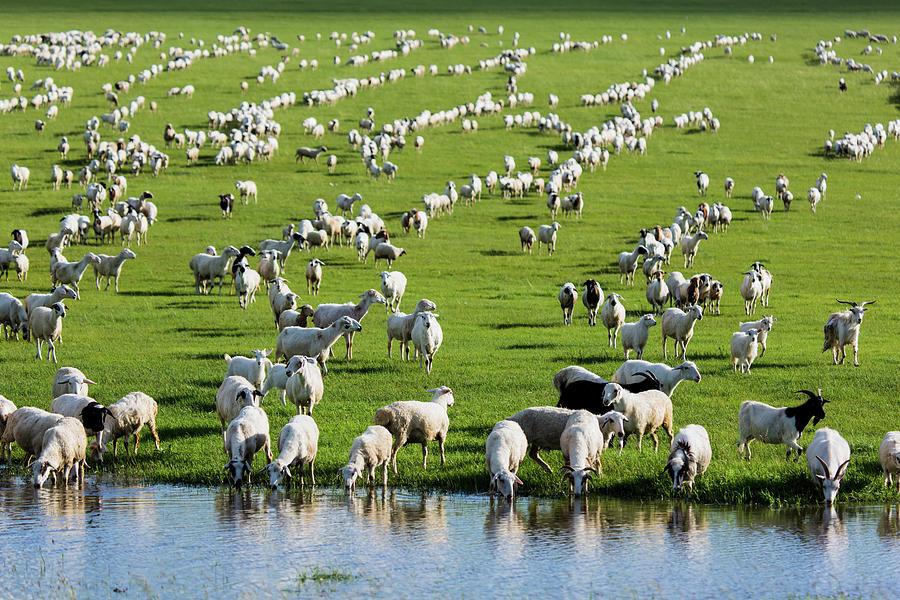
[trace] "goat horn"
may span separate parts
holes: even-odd
[[[822,466],[824,470],[826,478],[830,480],[831,478],[830,472],[827,465],[824,460],[820,457],[816,455],[816,458]]]
[[[858,306],[863,307],[868,304],[873,304],[877,302],[878,301],[867,301],[863,302]]]
[[[845,304],[850,305],[853,307],[857,307],[857,303],[850,301],[843,301],[836,299],[837,302]]]
[[[817,399],[819,396],[808,390],[798,390],[794,393],[802,393],[806,394],[812,399]]]

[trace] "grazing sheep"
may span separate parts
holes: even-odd
[[[495,424],[486,441],[485,448],[485,455],[487,466],[490,476],[489,494],[493,495],[494,489],[498,490],[503,497],[512,501],[515,492],[514,487],[516,483],[522,485],[522,481],[517,477],[518,469],[527,452],[528,441],[520,426],[513,421],[504,420]]]
[[[556,248],[557,236],[557,232],[560,228],[560,224],[555,221],[550,225],[540,225],[538,232],[539,251],[542,244],[546,244],[548,248],[548,255],[552,255]],[[520,238],[522,232],[520,230]]]
[[[230,245],[224,248],[221,255],[214,256],[204,253],[197,254],[190,260],[189,265],[195,276],[196,294],[208,294],[217,279],[219,286],[219,295],[222,296],[222,283],[228,271],[231,261],[241,253],[236,247]],[[206,288],[209,283],[209,289]]]
[[[280,390],[280,397],[282,405],[286,407],[286,387],[287,383],[286,368],[286,364],[275,364],[269,370],[260,392],[262,394],[260,401],[264,400],[265,397],[271,390],[276,389]]]
[[[564,324],[568,325],[571,324],[573,311],[578,297],[578,293],[573,283],[567,282],[562,287],[558,294],[558,299],[564,315]]]
[[[672,440],[666,470],[673,481],[673,491],[677,493],[686,488],[689,495],[692,491],[694,480],[706,471],[711,461],[712,452],[708,434],[705,428],[700,425],[691,424],[681,428]]]
[[[661,320],[661,328],[664,356],[667,360],[667,352],[666,343],[667,337],[672,337],[675,342],[675,358],[679,358],[679,345],[681,349],[680,356],[686,359],[686,348],[692,337],[695,322],[703,319],[703,310],[701,306],[693,305],[687,307],[687,312],[677,308],[669,308],[663,314]]]
[[[523,253],[527,249],[530,255],[532,253],[532,248],[537,238],[533,230],[530,227],[524,226],[519,230],[520,239]]]
[[[70,471],[74,466],[76,482],[83,481],[87,439],[84,428],[79,420],[71,417],[62,417],[59,422],[44,432],[40,452],[29,466],[34,475],[34,488],[41,488],[51,474],[61,473],[64,485],[68,483]]]
[[[617,343],[617,338],[619,331],[624,323],[626,316],[626,311],[621,296],[615,293],[610,293],[601,311],[601,320],[603,324],[608,330],[608,345],[615,348]]]
[[[241,376],[231,375],[225,377],[216,394],[216,409],[220,422],[222,432],[224,436],[228,423],[236,417],[244,406],[257,406],[259,401],[256,399],[262,395],[254,388],[252,382]]]
[[[619,254],[618,261],[620,273],[620,283],[625,284],[630,280],[632,287],[634,284],[634,274],[636,270],[639,255],[647,255],[649,250],[643,245],[638,245],[633,252],[622,252]]]
[[[737,372],[739,367],[741,373],[747,372],[749,375],[751,366],[757,355],[759,330],[755,329],[750,329],[746,331],[740,331],[733,334],[731,342],[731,360],[734,372]]]
[[[851,345],[853,352],[853,366],[859,366],[858,357],[858,348],[859,328],[863,319],[864,313],[869,309],[864,306],[868,304],[873,304],[877,301],[868,301],[858,304],[854,302],[837,300],[837,302],[850,305],[851,308],[839,313],[832,313],[826,323],[824,329],[824,343],[822,353],[831,348],[833,355],[833,364],[843,364],[846,355],[845,346]],[[840,361],[837,359],[840,352]]]
[[[26,407],[17,408],[7,416],[5,429],[0,440],[0,446],[7,457],[11,457],[11,445],[14,440],[25,454],[23,466],[28,465],[31,458],[40,454],[42,449],[44,433],[50,428],[58,424],[64,417],[58,414],[52,413],[33,407]]]
[[[105,418],[103,431],[97,440],[91,441],[90,448],[92,459],[96,461],[102,461],[102,454],[108,451],[107,445],[111,440],[113,444],[113,455],[117,456],[118,438],[124,438],[126,452],[130,455],[136,455],[140,439],[140,433],[143,427],[147,425],[153,438],[156,450],[160,451],[160,445],[156,422],[158,407],[156,402],[153,398],[142,392],[131,392],[116,402],[107,407],[108,413]],[[130,435],[134,437],[133,452],[128,443]]]
[[[588,279],[583,283],[584,289],[582,296],[582,301],[588,311],[589,325],[595,327],[597,313],[604,300],[604,294],[597,281],[593,279]]]
[[[295,153],[295,163],[299,161],[302,163],[306,161],[306,159],[310,159],[314,160],[316,165],[318,165],[318,156],[327,151],[327,147],[323,146],[317,147],[319,148],[299,147]]]
[[[398,401],[377,410],[374,417],[374,424],[383,426],[393,435],[394,441],[391,451],[391,460],[395,475],[397,471],[396,458],[399,449],[409,443],[418,443],[422,445],[423,461],[423,469],[427,469],[427,442],[438,440],[441,456],[441,465],[445,465],[445,454],[444,447],[450,423],[447,413],[449,407],[453,406],[455,401],[451,388],[444,386],[427,391],[433,394],[431,402],[407,401]]]
[[[844,438],[835,430],[827,428],[817,430],[806,451],[807,465],[812,479],[821,489],[824,496],[825,504],[829,506],[833,505],[838,491],[849,464],[851,456],[850,446]]]
[[[816,393],[806,390],[800,390],[795,393],[804,393],[809,397],[803,404],[795,407],[775,408],[765,403],[753,401],[743,401],[740,407],[739,416],[740,439],[738,446],[740,458],[744,458],[745,450],[747,461],[752,456],[748,445],[755,439],[763,443],[784,444],[787,448],[786,458],[790,458],[792,451],[796,451],[798,457],[804,449],[796,442],[811,419],[814,426],[825,417],[824,404],[828,402],[821,396],[821,388]]]
[[[392,439],[391,434],[386,428],[379,425],[371,425],[361,435],[355,438],[351,446],[348,463],[337,471],[343,476],[345,493],[351,494],[355,487],[355,482],[365,471],[366,477],[366,485],[375,485],[375,469],[382,465],[382,486],[387,486],[388,468],[391,457]]]
[[[326,328],[310,327],[306,328],[298,327],[286,327],[278,333],[276,345],[276,360],[283,356],[287,359],[295,355],[318,357],[318,361],[322,368],[323,373],[327,373],[326,361],[331,347],[343,334],[360,331],[362,328],[359,322],[347,316],[342,316]]]
[[[654,441],[654,451],[658,451],[658,439],[656,431],[659,427],[663,428],[672,440],[674,436],[672,425],[673,413],[672,404],[668,395],[658,390],[649,390],[635,394],[626,390],[617,383],[610,383],[604,392],[604,403],[626,416],[627,420],[625,426],[625,441],[631,433],[638,435],[638,450],[642,451],[642,436],[648,433]]]
[[[263,469],[269,473],[269,485],[274,491],[285,479],[289,483],[292,478],[291,467],[299,467],[301,487],[304,483],[303,476],[303,469],[308,463],[312,485],[315,485],[314,465],[318,448],[319,430],[315,422],[309,415],[296,415],[279,431],[278,442],[279,456]]]
[[[324,385],[321,372],[315,358],[299,355],[294,355],[289,359],[285,368],[285,375],[287,379],[286,388],[286,396],[296,407],[299,414],[307,414],[311,416],[312,410],[322,399],[324,392]]]
[[[560,438],[560,444],[565,464],[563,468],[570,485],[570,489],[576,497],[587,491],[588,482],[592,480],[591,473],[602,474],[602,467],[600,461],[600,457],[603,447],[604,436],[601,431],[596,416],[584,410],[577,410],[570,415]]]
[[[415,304],[414,313],[408,314],[397,311],[387,317],[388,351],[389,358],[391,359],[392,343],[395,338],[401,342],[401,360],[409,360],[409,343],[412,338],[412,330],[419,314],[437,309],[435,303],[427,299],[422,299]]]
[[[754,329],[758,330],[757,340],[759,348],[759,357],[765,355],[767,335],[771,330],[777,320],[774,316],[763,316],[763,318],[756,321],[746,322],[740,322],[739,331],[744,332]]]
[[[227,365],[225,377],[234,376],[240,376],[251,382],[257,389],[261,387],[266,377],[266,369],[271,366],[271,362],[268,360],[267,356],[271,355],[272,351],[266,349],[258,350],[252,350],[253,357],[238,356],[232,357],[227,353],[223,355]]]
[[[0,324],[2,324],[4,333],[4,337],[7,341],[11,332],[17,341],[19,332],[23,332],[23,338],[28,342],[29,336],[27,325],[27,314],[24,306],[21,301],[7,293],[0,293]]]
[[[321,283],[322,275],[322,266],[324,266],[324,262],[317,258],[313,258],[306,266],[306,277],[308,289],[308,293],[314,295],[318,295],[319,287]]]
[[[231,484],[236,487],[241,487],[245,473],[249,479],[253,459],[256,453],[263,448],[268,463],[272,462],[272,456],[269,433],[269,423],[265,412],[257,406],[243,406],[238,414],[229,424],[225,434],[223,448],[229,459],[224,469]]]
[[[682,251],[684,258],[684,268],[693,268],[693,263],[698,249],[699,243],[702,240],[708,239],[708,235],[704,232],[700,231],[692,236],[683,236],[681,240]]]
[[[386,299],[386,312],[390,313],[398,311],[407,283],[407,278],[402,272],[396,271],[391,272],[383,271],[378,275],[381,279],[381,289],[382,293]]]
[[[57,363],[56,351],[54,342],[60,339],[62,328],[62,320],[66,315],[66,308],[61,302],[57,302],[48,307],[38,306],[29,312],[27,324],[30,337],[36,341],[37,358],[42,361],[41,350],[43,341],[47,342],[50,348],[49,353],[54,363]]]
[[[898,479],[898,493],[900,493],[900,431],[891,431],[886,434],[879,447],[879,457],[883,472],[884,477],[883,482],[885,486],[893,486],[893,475],[897,473]]]
[[[313,316],[314,327],[322,328],[330,325],[342,317],[350,317],[356,322],[360,322],[366,315],[372,303],[387,304],[387,299],[374,289],[370,289],[359,296],[360,300],[355,305],[351,302],[340,304],[319,304]],[[351,330],[344,336],[347,344],[346,360],[352,359],[352,348],[355,331]]]
[[[389,269],[392,265],[392,262],[396,260],[407,253],[404,248],[396,247],[387,242],[383,242],[374,246],[374,255],[375,263],[376,267],[379,259],[385,259]]]
[[[625,360],[628,360],[630,352],[633,348],[636,352],[637,359],[642,359],[643,352],[649,337],[649,328],[658,324],[651,314],[645,314],[636,323],[624,323],[621,327],[621,336],[623,347]]]
[[[299,307],[299,311],[288,309],[280,313],[278,321],[278,327],[279,331],[290,326],[307,327],[309,319],[314,315],[315,310],[309,303]]]

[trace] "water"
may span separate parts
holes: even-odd
[[[0,554],[4,558],[0,578],[1,597],[182,598],[343,597],[452,598],[546,598],[573,597],[746,598],[844,594],[860,597],[895,597],[900,591],[900,506],[843,506],[833,509],[749,509],[591,499],[583,501],[520,498],[513,507],[481,496],[423,495],[398,490],[349,498],[333,490],[278,492],[167,486],[136,487],[88,482],[81,488],[36,490],[20,478],[0,482]]]

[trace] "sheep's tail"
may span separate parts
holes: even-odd
[[[824,326],[824,343],[822,353],[838,344],[836,326],[833,319],[829,319]]]
[[[374,418],[374,425],[380,425],[390,430],[392,412],[383,408],[376,410]]]
[[[232,357],[227,353],[223,355],[224,359],[227,363],[230,363],[232,359]]]

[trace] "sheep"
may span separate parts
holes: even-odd
[[[377,266],[378,259],[385,259],[389,269],[392,265],[392,262],[396,260],[401,256],[406,254],[405,248],[396,247],[386,242],[377,244],[374,248],[374,255],[375,265]]]
[[[130,259],[135,259],[136,255],[131,249],[127,248],[120,251],[118,255],[112,256],[101,254],[97,255],[99,261],[92,264],[95,276],[95,283],[98,290],[100,290],[100,283],[102,278],[106,276],[106,286],[103,291],[108,290],[111,277],[114,281],[114,290],[118,294],[118,280],[125,260]]]
[[[744,300],[745,314],[750,315],[755,312],[757,301],[763,296],[763,287],[761,275],[756,271],[748,271],[743,273],[747,276],[743,280],[740,288],[741,294]]]
[[[0,437],[2,437],[6,427],[9,416],[17,409],[14,403],[0,394]],[[4,461],[7,449],[5,444],[0,446],[0,462]]]
[[[299,147],[295,153],[295,162],[305,162],[305,159],[311,159],[315,161],[316,165],[318,165],[318,156],[327,151],[327,147],[323,146],[317,147],[319,148]]]
[[[577,497],[587,490],[588,481],[591,481],[591,473],[602,474],[602,467],[600,461],[604,438],[595,415],[583,410],[577,410],[570,415],[560,437],[560,445],[565,463],[564,470],[570,483],[570,489]]]
[[[337,339],[347,333],[361,331],[362,327],[359,322],[347,316],[342,316],[326,328],[313,327],[309,328],[293,327],[285,327],[278,335],[276,345],[276,360],[283,356],[287,359],[298,354],[306,356],[318,357],[318,362],[322,367],[323,373],[327,373],[327,367],[325,363],[328,357],[328,352]]]
[[[41,352],[42,342],[46,340],[50,348],[49,355],[55,364],[57,363],[56,350],[53,342],[59,340],[62,332],[62,320],[66,315],[66,308],[62,302],[57,302],[48,307],[40,306],[35,308],[28,313],[27,325],[30,337],[36,341],[37,359],[42,360]]]
[[[414,312],[408,315],[404,313],[397,311],[387,317],[388,353],[389,358],[391,358],[392,346],[393,339],[399,340],[401,344],[401,360],[409,360],[409,343],[412,338],[412,330],[418,315],[424,312],[437,310],[436,304],[428,299],[420,299],[415,306]]]
[[[608,345],[615,348],[617,343],[617,338],[619,331],[624,323],[626,316],[626,311],[621,296],[615,293],[611,293],[608,297],[601,311],[601,320],[603,324],[608,330]]]
[[[851,451],[848,442],[835,430],[827,428],[817,430],[806,451],[807,464],[812,480],[823,492],[825,503],[828,507],[833,505],[842,480],[846,473],[851,457]]]
[[[669,396],[659,390],[649,390],[635,394],[624,389],[620,384],[612,383],[605,388],[603,402],[624,415],[627,419],[625,426],[625,442],[630,434],[636,434],[638,438],[638,450],[642,452],[642,436],[648,433],[654,441],[654,452],[658,451],[658,439],[656,431],[660,426],[665,430],[671,440],[674,436],[672,425],[673,413],[672,403]]]
[[[271,463],[273,458],[271,450],[268,419],[264,411],[256,406],[244,406],[233,420],[229,423],[224,440],[223,448],[229,460],[224,468],[230,483],[236,487],[241,487],[245,473],[249,477],[254,456],[260,449],[264,450],[267,463]]]
[[[652,277],[646,289],[646,296],[655,314],[660,314],[665,304],[669,297],[668,288],[663,278],[665,272],[661,271],[657,271]]]
[[[671,397],[681,381],[688,381],[701,382],[701,376],[695,363],[686,361],[675,367],[671,367],[663,363],[651,363],[641,360],[627,360],[617,369],[612,378],[612,382],[625,386],[638,382],[640,377],[646,373],[651,373],[661,384],[661,391]]]
[[[292,326],[307,327],[308,321],[314,314],[315,310],[311,305],[306,304],[300,307],[298,311],[290,309],[282,311],[279,316],[278,323],[279,332],[286,327]]]
[[[40,454],[42,450],[44,433],[52,427],[60,423],[64,416],[28,406],[19,408],[10,413],[6,419],[6,425],[0,440],[0,446],[7,457],[11,457],[11,445],[14,440],[25,453],[23,465],[28,465],[31,458]]]
[[[301,355],[294,355],[288,361],[285,367],[286,387],[286,396],[296,407],[299,414],[306,414],[311,415],[313,409],[322,399],[324,392],[324,385],[321,372],[315,358]]]
[[[746,322],[741,322],[739,326],[739,332],[746,332],[754,328],[758,331],[757,340],[759,348],[759,356],[761,358],[765,354],[767,335],[771,330],[777,320],[773,315],[771,316],[763,316],[763,318],[756,321]]]
[[[53,398],[50,407],[50,412],[64,416],[77,418],[83,425],[87,435],[96,435],[102,439],[102,432],[104,428],[104,420],[109,414],[108,409],[88,396],[70,393],[65,393]]]
[[[299,244],[301,248],[308,240],[298,232],[294,232],[287,240],[281,240],[267,239],[262,241],[259,245],[260,252],[270,251],[273,250],[278,252],[277,260],[282,271],[286,271],[286,261],[290,254],[295,244]]]
[[[366,262],[369,250],[369,235],[363,231],[359,231],[356,235],[354,242],[354,245],[357,251],[357,255],[358,261]]]
[[[280,397],[282,405],[286,407],[286,387],[287,381],[285,364],[274,364],[269,370],[260,392],[262,394],[260,401],[264,400],[265,397],[271,390],[276,389],[280,390]]]
[[[743,459],[746,450],[746,459],[750,461],[751,455],[749,444],[755,439],[763,443],[784,444],[787,449],[786,458],[790,458],[793,450],[799,456],[804,449],[796,442],[811,419],[814,426],[825,417],[824,404],[828,402],[821,396],[821,388],[816,393],[806,390],[800,390],[796,392],[806,394],[809,398],[800,406],[776,408],[764,403],[755,401],[745,401],[741,403],[739,414],[739,425],[740,437],[738,447],[740,457]]]
[[[568,325],[571,324],[573,311],[578,297],[578,293],[573,283],[567,281],[562,287],[558,294],[558,299],[563,312],[564,320],[564,324]]]
[[[287,310],[292,310],[297,308],[297,301],[300,297],[291,291],[287,285],[285,279],[278,277],[270,282],[268,293],[270,304],[273,314],[276,327],[279,326],[280,315]]]
[[[708,235],[704,232],[700,231],[692,236],[684,236],[681,240],[682,251],[684,258],[684,268],[692,268],[695,257],[698,249],[699,243],[702,240],[708,239]]]
[[[734,179],[730,177],[726,177],[724,186],[725,190],[725,194],[726,198],[730,198],[732,194],[734,187]]]
[[[271,366],[271,362],[268,360],[267,356],[271,355],[272,351],[266,349],[258,350],[251,350],[253,357],[237,356],[232,357],[227,353],[223,355],[227,365],[225,377],[234,376],[241,376],[250,382],[258,389],[260,389],[266,377],[266,369]]]
[[[840,313],[832,313],[826,323],[824,329],[824,343],[822,353],[831,348],[833,355],[833,364],[843,364],[846,355],[845,346],[850,343],[853,351],[853,366],[860,366],[858,360],[858,344],[859,330],[864,314],[869,309],[864,306],[868,304],[873,304],[877,301],[867,301],[860,304],[853,302],[836,300],[837,302],[849,305],[852,307]],[[837,359],[840,352],[840,360]]]
[[[598,283],[593,279],[588,279],[582,284],[584,288],[582,296],[582,301],[588,311],[589,326],[595,326],[596,322],[597,311],[604,300],[604,294]]]
[[[281,273],[281,269],[278,260],[280,253],[275,250],[269,250],[261,253],[258,262],[256,270],[260,274],[261,278],[265,281],[268,289],[271,281],[277,279]]]
[[[620,273],[620,284],[626,284],[630,280],[632,287],[634,284],[634,275],[637,265],[638,256],[648,254],[648,249],[643,245],[638,245],[633,252],[622,252],[619,254],[618,261]]]
[[[785,211],[790,211],[790,206],[794,198],[792,192],[786,189],[782,196],[783,205]]]
[[[319,304],[313,317],[313,322],[316,327],[320,328],[329,326],[340,318],[346,316],[359,323],[366,315],[372,304],[387,304],[387,299],[374,289],[370,289],[359,296],[359,302],[355,304],[351,302],[340,304]],[[347,344],[346,360],[352,359],[352,351],[354,331],[350,331],[344,336]]]
[[[749,375],[751,366],[757,355],[759,330],[752,328],[746,331],[741,331],[733,333],[731,344],[731,360],[734,372],[737,372],[739,367],[741,373],[747,372]]]
[[[32,463],[27,467],[34,472],[34,488],[41,488],[51,474],[59,471],[62,475],[64,484],[68,482],[70,471],[74,466],[76,482],[83,481],[85,458],[85,451],[87,440],[84,428],[78,420],[70,417],[63,417],[57,424],[49,428],[44,432],[40,452]]]
[[[705,173],[701,171],[697,171],[694,173],[696,177],[696,182],[698,190],[698,195],[702,197],[707,193],[709,185],[709,176]]]
[[[560,210],[561,202],[559,196],[554,192],[550,192],[547,197],[547,205],[550,211],[550,218],[555,219],[558,211]]]
[[[225,377],[216,394],[216,410],[220,423],[222,434],[225,435],[228,425],[245,406],[258,406],[258,398],[262,394],[254,388],[252,382],[241,376],[231,375]]]
[[[398,311],[407,283],[407,278],[402,272],[396,271],[391,272],[383,271],[378,275],[381,279],[381,291],[387,301],[385,304],[386,312],[390,313]]]
[[[365,472],[366,476],[366,485],[375,485],[375,469],[382,465],[382,486],[387,486],[388,468],[391,456],[392,439],[391,434],[386,428],[379,425],[371,425],[361,435],[355,438],[351,446],[347,465],[337,470],[343,476],[345,493],[351,494],[355,487],[356,480]]]
[[[427,442],[438,440],[441,457],[441,465],[445,465],[445,443],[450,423],[448,415],[448,408],[454,405],[455,401],[452,389],[446,386],[427,391],[433,394],[431,402],[409,401],[398,401],[377,410],[374,417],[374,424],[384,426],[394,438],[390,457],[394,473],[398,473],[396,460],[398,449],[410,443],[422,444],[423,469],[427,469]]]
[[[673,480],[673,491],[677,493],[681,492],[682,488],[686,488],[689,495],[692,491],[694,480],[706,471],[711,461],[712,453],[708,432],[702,425],[691,424],[681,428],[671,441],[670,452],[665,470]]]
[[[314,464],[318,449],[319,429],[311,416],[299,415],[292,417],[279,433],[278,440],[279,456],[263,469],[269,474],[269,486],[274,490],[286,479],[289,484],[292,478],[291,467],[299,467],[301,486],[304,485],[303,474],[304,468],[308,463],[312,485],[315,485]]]
[[[362,194],[356,193],[351,196],[342,193],[337,196],[337,205],[342,215],[344,215],[353,210],[353,204],[358,201],[362,201]]]
[[[29,239],[27,233],[24,229],[14,229],[11,234],[13,240],[19,243],[23,251],[28,248],[29,243]]]
[[[814,214],[816,211],[817,205],[821,200],[821,193],[816,187],[812,187],[808,189],[808,194],[807,198],[810,204],[811,209]]]
[[[528,250],[529,254],[532,254],[532,248],[537,238],[534,231],[529,226],[523,226],[519,231],[520,239],[523,253]]]
[[[760,298],[760,301],[764,307],[769,307],[769,297],[771,286],[773,281],[773,277],[770,271],[766,269],[764,265],[758,261],[755,261],[751,266],[751,270],[757,272],[760,276],[762,290],[762,294]]]
[[[564,216],[568,216],[571,212],[576,218],[582,218],[583,205],[584,204],[582,191],[577,193],[563,198],[561,202],[561,207]]]
[[[560,224],[555,221],[550,225],[540,225],[538,232],[539,251],[542,244],[547,244],[548,250],[548,255],[552,256],[552,255],[556,248],[557,236],[557,232],[560,228]]]
[[[443,333],[440,324],[437,319],[438,314],[426,311],[417,315],[411,333],[411,339],[420,360],[420,370],[424,366],[427,375],[431,372],[434,356],[442,344],[443,338]]]
[[[547,471],[552,472],[551,468],[539,455],[540,449],[555,450],[560,449],[560,438],[567,422],[573,411],[569,409],[545,406],[527,408],[507,418],[507,420],[517,423],[525,434],[529,446],[528,455]]]
[[[50,294],[43,294],[36,293],[28,295],[23,303],[27,314],[30,314],[36,307],[49,307],[56,303],[66,299],[75,299],[75,291],[65,285],[59,285]]]
[[[132,392],[127,394],[119,400],[107,407],[108,413],[105,418],[103,431],[101,436],[90,443],[90,450],[93,461],[101,461],[103,453],[108,452],[107,445],[112,440],[113,448],[113,456],[117,455],[118,439],[124,437],[126,453],[130,456],[137,454],[141,431],[146,424],[153,438],[156,450],[160,451],[160,445],[156,421],[158,406],[153,398],[142,392]],[[129,446],[129,436],[134,438],[133,451]]]
[[[25,167],[21,167],[15,164],[11,165],[11,174],[14,184],[13,191],[17,190],[22,191],[26,189],[30,176],[30,170]]]
[[[222,296],[222,284],[230,265],[232,259],[238,256],[240,252],[236,247],[229,245],[223,249],[222,254],[218,256],[211,256],[205,253],[196,254],[188,263],[194,275],[197,294],[208,294],[217,279],[219,286],[219,296]],[[209,283],[209,290],[207,290],[207,283]]]
[[[100,257],[91,252],[87,252],[78,262],[73,262],[57,261],[51,274],[52,285],[56,286],[58,284],[67,284],[71,285],[75,292],[75,299],[80,299],[79,286],[83,274],[89,264],[96,266],[100,264]]]
[[[645,314],[636,323],[624,323],[621,327],[621,337],[623,345],[625,360],[628,360],[630,352],[633,348],[636,352],[637,359],[642,359],[643,352],[649,337],[649,328],[658,324],[651,314]]]
[[[24,305],[18,299],[7,293],[0,293],[0,323],[3,327],[5,340],[9,340],[10,331],[18,342],[18,333],[21,331],[26,342],[28,341],[27,316]]]
[[[666,343],[667,337],[672,337],[675,342],[675,358],[679,358],[679,345],[681,349],[681,358],[686,359],[686,348],[693,335],[695,322],[703,319],[703,310],[701,306],[693,305],[687,307],[686,311],[676,308],[669,308],[663,314],[661,320],[661,328],[664,356],[667,360],[667,352]]]
[[[8,248],[0,248],[0,274],[6,272],[8,282],[8,271],[10,263],[13,259],[13,257],[23,251],[21,244],[15,240],[9,242]]]
[[[774,209],[774,201],[772,196],[764,195],[754,202],[754,207],[756,211],[760,212],[762,218],[768,220],[770,217],[771,213]]]
[[[883,471],[883,482],[885,486],[893,486],[893,474],[898,474],[898,493],[900,493],[900,432],[896,431],[891,431],[886,434],[879,447],[879,458]]]
[[[492,498],[495,488],[505,498],[512,501],[514,497],[514,484],[522,485],[522,481],[517,477],[518,469],[527,452],[528,441],[520,426],[514,421],[504,420],[495,424],[486,441],[485,448],[485,458],[490,477],[489,493]]]
[[[818,178],[815,184],[815,188],[820,192],[822,201],[826,200],[827,180],[827,173],[822,173]]]
[[[249,180],[243,181],[237,180],[234,185],[236,189],[239,191],[242,204],[248,204],[251,196],[254,202],[258,204],[258,200],[257,187],[255,182]]]
[[[232,193],[226,194],[220,194],[219,197],[220,200],[219,205],[222,211],[223,218],[229,218],[233,216],[233,210],[235,199]]]

